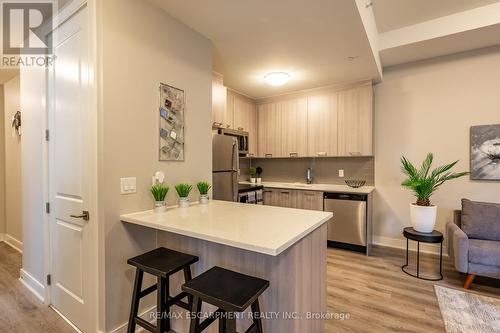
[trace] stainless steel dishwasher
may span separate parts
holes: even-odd
[[[357,194],[329,193],[324,193],[324,211],[333,212],[333,218],[328,222],[327,231],[328,246],[342,248],[366,253],[367,247],[367,195]]]

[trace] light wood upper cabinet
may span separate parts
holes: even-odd
[[[249,133],[249,156],[257,156],[257,111],[255,102],[254,102],[246,97],[233,92],[230,90],[228,90],[228,100],[231,99],[231,106],[233,109],[233,120],[234,128],[238,130],[245,131]]]
[[[338,156],[364,156],[373,155],[373,92],[371,84],[357,88],[338,92]]]
[[[337,156],[338,152],[338,135],[337,131],[338,113],[338,97],[337,93],[325,93],[325,94],[310,96],[307,100],[307,124],[308,128],[307,151],[308,156]]]
[[[307,98],[297,98],[277,103],[278,108],[281,110],[282,124],[282,156],[288,157],[299,157],[308,156],[307,146],[308,136],[307,119],[308,115],[307,102]]]
[[[212,84],[212,115],[214,124],[219,124],[223,127],[226,127],[226,124],[229,124],[231,120],[227,115],[227,90],[223,83],[223,76],[213,71]]]
[[[264,104],[258,105],[258,112],[257,110],[258,118],[258,156],[265,157],[277,157],[282,156],[282,106],[277,103],[268,103]]]

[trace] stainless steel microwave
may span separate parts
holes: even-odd
[[[248,146],[249,148],[249,133],[244,131],[237,130],[226,128],[220,128],[217,130],[219,135],[220,134],[230,136],[237,138],[238,144],[239,156],[240,156],[244,157],[248,155],[249,151]]]

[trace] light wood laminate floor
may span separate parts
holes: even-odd
[[[19,280],[19,274],[21,266],[21,254],[3,242],[0,242],[0,333],[56,333],[75,332],[67,323],[50,308],[42,304]]]
[[[332,313],[342,313],[350,315],[348,320],[326,320],[326,333],[349,332],[363,333],[396,332],[444,332],[444,326],[433,287],[434,284],[461,289],[465,277],[453,269],[449,262],[445,259],[443,272],[446,279],[438,282],[430,282],[415,279],[403,273],[400,268],[404,259],[404,251],[386,248],[375,248],[373,255],[369,257],[353,252],[328,248],[328,311]],[[19,271],[21,267],[21,254],[0,241],[0,333],[23,333],[76,332],[51,309],[41,303],[19,281]],[[472,292],[500,298],[500,285],[498,280],[494,280],[477,278],[477,282],[473,284]],[[423,270],[436,268],[438,258],[425,254],[421,261]]]
[[[340,332],[344,333],[353,332],[359,333],[400,332],[444,333],[445,329],[434,290],[434,284],[451,288],[462,289],[465,276],[455,271],[446,256],[444,262],[443,271],[444,279],[437,282],[423,281],[409,276],[401,271],[401,266],[405,258],[405,251],[387,248],[375,248],[372,256],[368,257],[361,254],[342,250],[328,249],[328,283],[327,294],[328,311],[335,313],[347,313],[351,316],[346,320],[327,320],[326,325],[326,333]],[[478,278],[472,286],[471,291],[484,295],[500,298],[500,280]],[[438,270],[438,256],[424,254],[421,258],[421,270]],[[410,263],[414,253],[410,253]]]

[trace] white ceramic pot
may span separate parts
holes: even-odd
[[[179,201],[179,207],[182,208],[188,208],[189,206],[189,198],[185,197],[184,198],[180,198]]]
[[[436,223],[437,211],[437,206],[419,206],[415,204],[410,204],[410,218],[412,226],[416,231],[426,233],[431,233],[434,229]]]
[[[200,204],[201,204],[205,205],[209,203],[209,198],[207,194],[203,195],[200,195]]]
[[[155,201],[154,210],[155,213],[162,213],[166,212],[167,209],[165,201]]]
[[[250,179],[252,184],[255,184],[257,179],[256,178],[252,178]]]
[[[261,179],[260,177],[256,179],[257,183],[257,184],[261,184],[262,182],[262,177]]]

